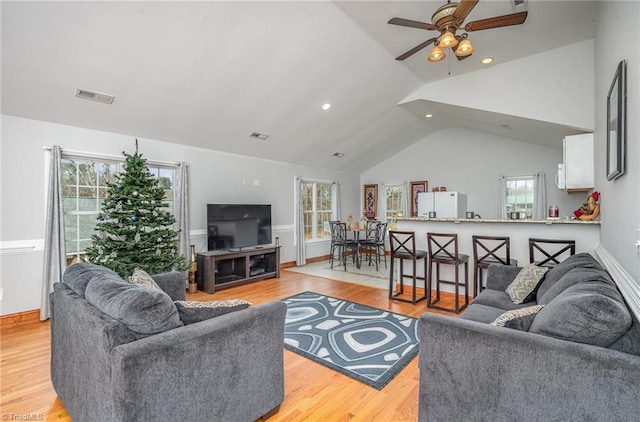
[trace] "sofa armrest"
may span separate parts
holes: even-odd
[[[182,327],[114,348],[112,354],[112,364],[114,403],[114,421],[169,420],[255,420],[280,404],[284,398],[284,370],[283,361],[284,327],[286,308],[284,302],[274,301]]]
[[[185,300],[186,296],[186,291],[185,278],[184,274],[176,271],[170,272],[153,275],[151,276],[161,289],[165,292],[174,300]]]
[[[522,268],[522,267],[502,265],[503,264],[492,264],[488,266],[486,288],[494,290],[504,291],[515,278]]]
[[[475,421],[527,421],[560,420],[564,421],[595,420],[625,421],[636,418],[640,411],[640,357],[600,347],[577,343],[481,323],[428,313],[421,316],[419,323],[420,350],[419,355],[420,379],[419,420],[432,422],[458,420]]]

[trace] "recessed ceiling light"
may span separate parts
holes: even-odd
[[[484,65],[491,64],[494,60],[494,59],[490,57],[488,57],[481,60],[482,64],[486,64]]]
[[[331,104],[327,103],[326,103],[322,105],[322,110],[324,110],[325,111],[330,109],[331,108]]]
[[[337,152],[333,154],[334,157],[341,158],[345,156],[345,154],[340,152]]]
[[[431,114],[426,114],[425,116],[426,118],[430,118],[434,116]]]

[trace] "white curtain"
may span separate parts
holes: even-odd
[[[54,145],[51,149],[50,166],[49,171],[47,195],[46,222],[44,252],[44,258],[42,292],[40,312],[40,319],[43,320],[50,318],[50,312],[49,295],[53,290],[53,284],[62,281],[63,274],[66,268],[66,257],[64,235],[64,220],[62,194],[61,171],[61,148]]]
[[[499,176],[497,182],[498,183],[497,190],[497,201],[496,205],[497,209],[497,219],[507,219],[506,200],[506,176]]]
[[[379,196],[378,202],[378,215],[375,217],[379,220],[386,221],[387,215],[387,190],[390,185],[382,183],[381,187],[382,187],[381,191],[378,196]]]
[[[301,266],[306,265],[305,243],[304,234],[304,222],[302,198],[302,179],[296,176],[294,190],[295,212],[295,235],[294,242],[296,249],[296,265]]]
[[[405,217],[411,217],[410,213],[411,207],[410,203],[411,201],[409,183],[411,183],[406,181],[402,183],[402,199],[403,197],[402,206],[402,216]]]
[[[533,176],[534,180],[534,198],[533,207],[532,218],[540,220],[545,219],[547,215],[546,182],[546,177],[544,172],[538,172]]]
[[[188,184],[187,171],[188,165],[184,162],[179,162],[175,172],[174,201],[174,211],[176,220],[178,224],[179,234],[179,253],[185,256],[190,261],[189,234],[189,220],[188,197]],[[189,282],[185,277],[185,283]]]
[[[341,219],[340,193],[340,182],[333,182],[332,187],[332,202],[334,205],[334,209],[332,213],[332,220],[336,221]]]

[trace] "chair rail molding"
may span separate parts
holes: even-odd
[[[640,283],[633,279],[613,256],[608,251],[605,247],[600,244],[599,243],[595,249],[595,254],[609,273],[621,292],[631,310],[639,321],[640,319]]]
[[[22,254],[38,252],[42,252],[44,249],[44,239],[28,239],[25,240],[0,241],[0,255],[7,255]]]

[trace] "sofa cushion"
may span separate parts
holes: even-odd
[[[617,340],[630,328],[632,320],[630,313],[618,291],[615,287],[606,283],[592,281],[576,284],[567,288],[537,314],[528,332],[540,334],[562,339],[604,347],[608,347]]]
[[[63,276],[63,283],[70,287],[75,293],[84,298],[87,285],[95,275],[104,274],[112,277],[117,280],[123,281],[121,277],[111,269],[87,262],[82,262],[71,266],[66,269]]]
[[[502,309],[480,304],[476,304],[474,302],[457,318],[462,319],[470,320],[483,323],[490,323],[493,321],[505,311]]]
[[[515,329],[523,331],[528,331],[536,315],[545,305],[535,305],[513,310],[507,311],[502,314],[491,323],[491,325]]]
[[[567,272],[551,286],[548,289],[543,296],[538,295],[538,304],[548,304],[561,294],[564,291],[570,287],[579,284],[589,282],[600,283],[612,286],[617,291],[613,282],[607,272],[601,269],[585,268],[574,268]]]
[[[501,309],[503,312],[507,310],[518,309],[536,304],[531,302],[524,304],[515,304],[505,291],[501,291],[486,289],[485,288],[477,297],[473,299],[473,304],[478,304]]]
[[[536,289],[545,274],[549,269],[546,267],[541,267],[532,263],[524,266],[516,276],[510,285],[505,290],[514,304],[519,304],[532,301],[535,297],[532,294]]]
[[[161,289],[153,278],[145,271],[139,268],[136,268],[133,273],[128,279],[129,283],[140,286],[161,290]]]
[[[239,299],[231,299],[223,301],[174,301],[179,314],[180,320],[186,325],[198,322],[219,316],[228,313],[244,309],[250,306],[252,303]]]
[[[612,344],[609,348],[615,350],[625,353],[634,354],[632,355],[640,356],[640,324],[636,318],[632,314],[632,324],[629,330],[626,331],[617,341]]]
[[[552,268],[546,273],[544,278],[538,289],[536,300],[539,304],[543,295],[565,274],[575,268],[589,268],[602,270],[602,268],[595,259],[595,258],[588,253],[578,253],[568,258],[556,266]]]
[[[122,280],[118,280],[100,275],[95,275],[87,286],[85,295],[88,302],[104,313],[119,321],[130,330],[136,339],[142,338],[169,330],[183,325],[179,318],[178,312],[171,299],[167,294],[160,290],[132,285]]]

